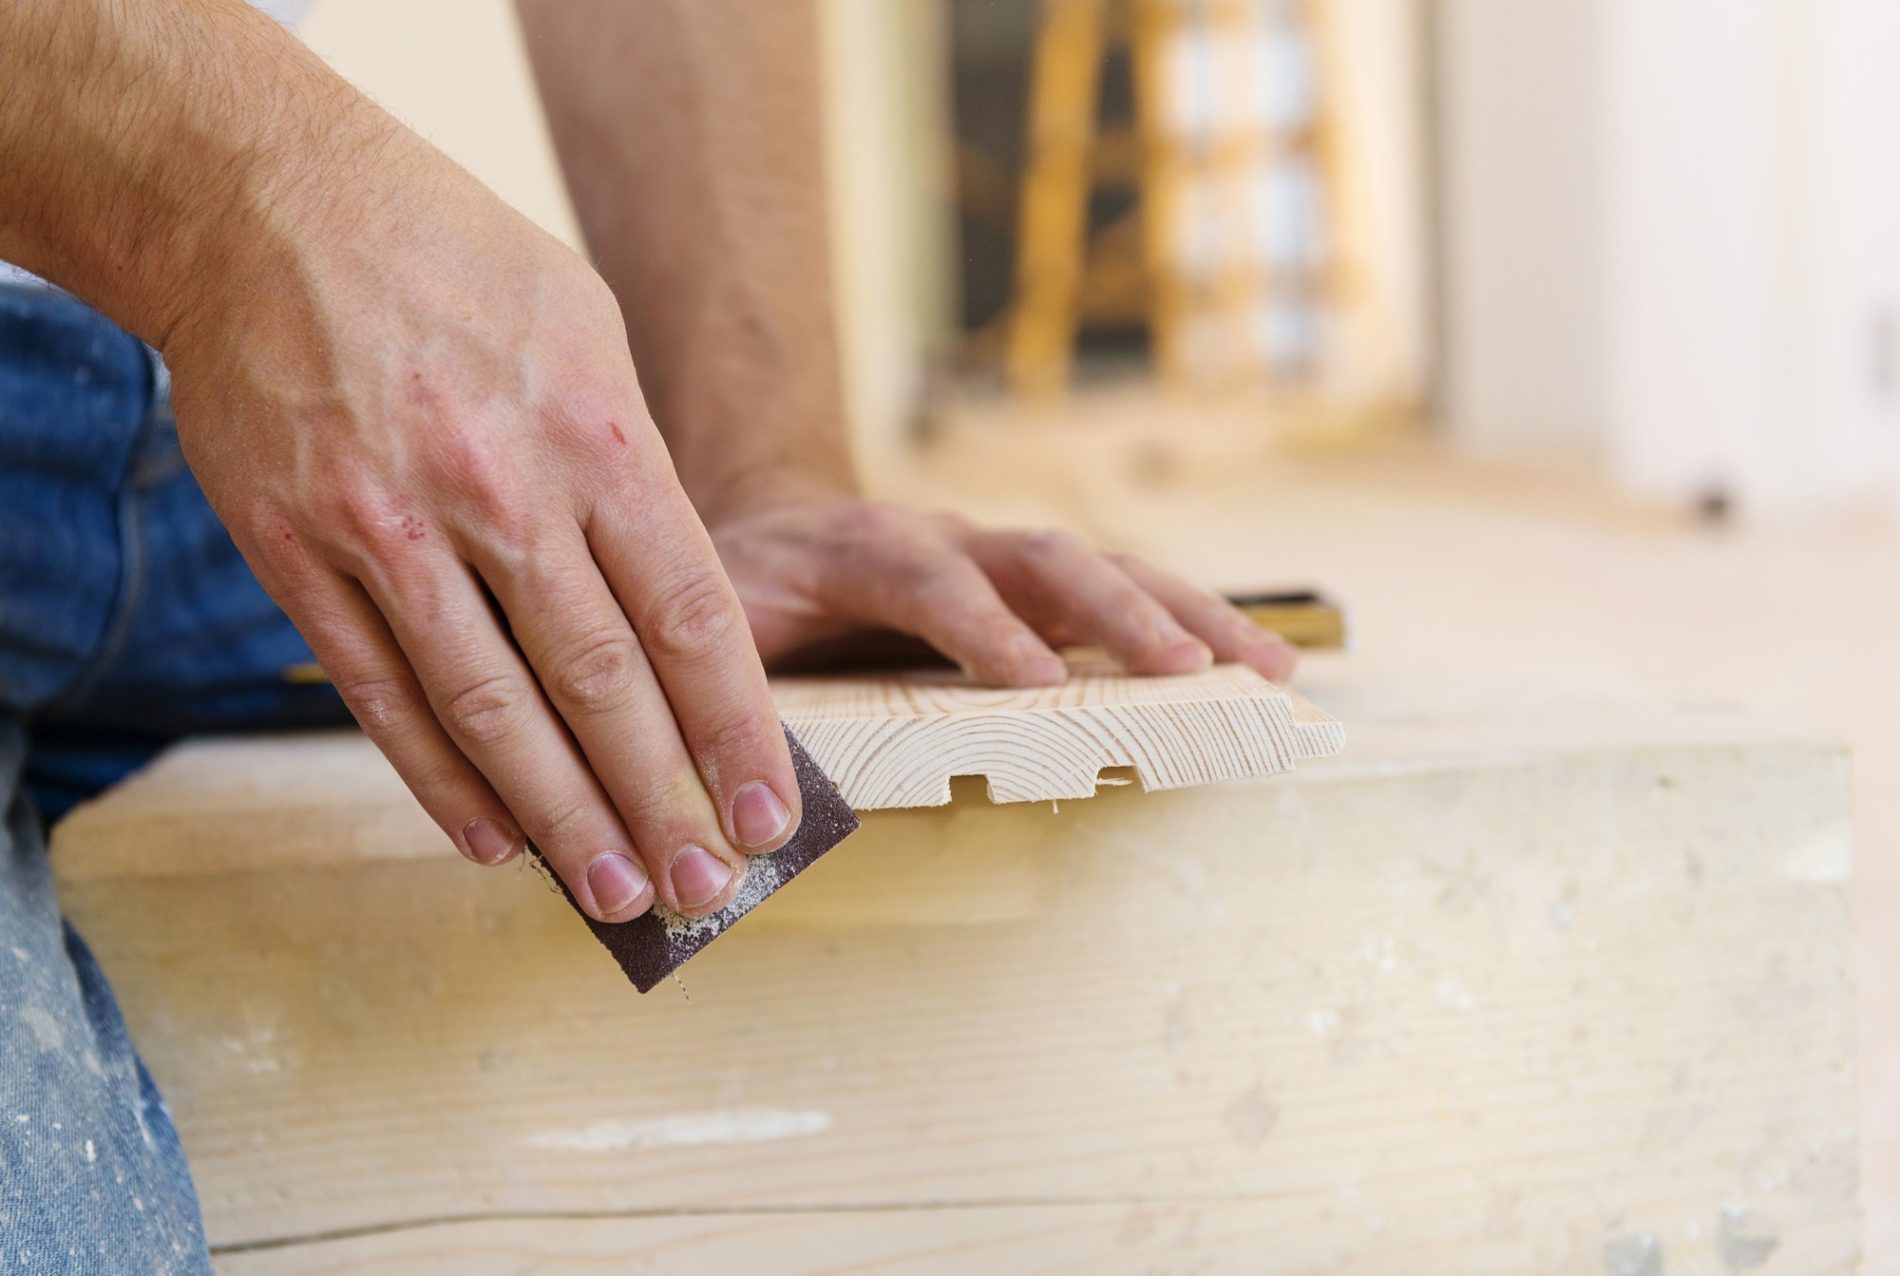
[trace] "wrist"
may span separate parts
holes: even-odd
[[[859,486],[844,425],[842,395],[828,313],[821,307],[801,319],[747,283],[707,267],[679,283],[680,304],[658,316],[650,304],[630,304],[626,268],[620,269],[622,310],[647,406],[667,444],[681,483],[707,522],[732,510],[750,512],[791,500],[858,494]]]
[[[794,457],[762,455],[749,462],[732,462],[713,470],[680,469],[681,482],[705,524],[712,526],[784,507],[860,497],[863,491],[848,458],[834,456],[820,457]]]

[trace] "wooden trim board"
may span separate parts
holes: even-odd
[[[1073,657],[1071,679],[1059,687],[1024,689],[979,688],[952,670],[917,670],[878,676],[779,678],[773,684],[781,714],[857,811],[949,804],[952,776],[983,775],[993,803],[1090,798],[1104,769],[1130,767],[1145,790],[1164,790],[1286,772],[1301,759],[1337,754],[1345,743],[1342,725],[1311,704],[1240,665],[1217,665],[1202,673],[1176,677],[1130,677],[1099,657]]]
[[[1343,727],[1309,702],[1239,666],[1221,665],[1198,675],[1136,679],[1083,655],[1064,686],[1023,691],[975,687],[951,670],[908,671],[860,677],[782,677],[773,680],[774,695],[787,722],[856,811],[946,805],[953,776],[984,775],[994,803],[1067,800],[1093,796],[1103,769],[1130,768],[1147,791],[1284,773],[1298,761],[1337,753],[1343,746]],[[107,815],[95,804],[76,809],[61,826],[64,839],[88,847],[63,867],[68,877],[182,875],[438,856],[447,844],[363,735],[349,730],[296,733],[277,737],[207,737],[188,742],[115,790],[110,810],[140,809],[136,825]],[[241,817],[259,835],[242,843],[202,837],[207,822]]]

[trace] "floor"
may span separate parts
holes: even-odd
[[[1651,688],[1665,697],[1736,702],[1840,734],[1855,751],[1861,947],[1863,1196],[1868,1204],[1866,1253],[1900,1254],[1900,979],[1900,925],[1900,716],[1900,522],[1883,510],[1810,519],[1710,524],[1685,511],[1639,506],[1586,477],[1460,464],[1410,435],[1348,446],[1318,438],[1268,443],[1257,419],[1123,393],[1032,416],[981,407],[959,410],[916,457],[884,468],[872,482],[881,493],[995,519],[1063,525],[1224,588],[1318,584],[1351,606],[1355,660],[1370,674],[1428,677],[1447,670],[1567,677]]]

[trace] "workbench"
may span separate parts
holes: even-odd
[[[635,995],[565,902],[527,868],[480,869],[459,860],[370,745],[353,733],[190,741],[58,826],[53,847],[65,908],[103,961],[190,1152],[222,1273],[811,1272],[1157,1272],[1822,1276],[1854,1270],[1857,1242],[1852,876],[1847,756],[1836,743],[1715,705],[1479,680],[1367,684],[1338,660],[1314,659],[1300,686],[1347,728],[1347,751],[1271,777],[1154,792],[1112,783],[1088,800],[991,805],[980,781],[958,781],[947,807],[865,812],[863,829],[645,998]]]

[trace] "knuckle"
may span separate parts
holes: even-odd
[[[862,502],[852,506],[840,518],[841,530],[848,539],[881,542],[903,535],[909,525],[909,517],[896,507],[876,502]]]
[[[353,679],[339,684],[337,690],[366,732],[374,736],[384,735],[401,725],[417,709],[417,700],[412,686],[405,679],[388,677],[367,677]]]
[[[963,538],[977,533],[979,529],[975,522],[963,514],[953,511],[939,511],[933,515],[931,520],[940,531],[953,538]]]
[[[445,810],[465,821],[465,812],[481,802],[470,782],[470,776],[459,755],[423,748],[408,748],[399,757],[392,751],[388,756],[408,788],[426,810],[433,812]],[[455,828],[448,828],[451,838],[455,837]]]
[[[373,543],[380,539],[390,511],[390,504],[385,495],[374,485],[353,477],[345,477],[328,482],[328,497],[322,503],[324,524],[334,528],[349,542],[359,545]]]
[[[636,842],[649,847],[703,836],[693,830],[690,816],[682,795],[701,783],[696,773],[688,771],[675,775],[663,771],[646,777],[629,792],[615,795],[614,803],[616,811]]]
[[[959,558],[946,551],[925,543],[907,542],[892,546],[889,560],[892,584],[899,592],[907,596],[928,598],[953,584],[958,571]]]
[[[480,493],[496,489],[504,483],[509,468],[492,441],[479,430],[466,426],[455,426],[443,431],[431,450],[433,467],[440,478],[466,493]]]
[[[539,823],[541,827],[540,839],[546,841],[550,847],[565,851],[570,842],[581,840],[580,835],[586,831],[584,825],[596,814],[596,804],[581,796],[564,796],[543,813]]]
[[[325,540],[349,562],[389,565],[403,561],[406,554],[431,537],[430,524],[374,485],[356,480],[345,480],[334,484],[324,509]]]
[[[600,389],[572,388],[565,402],[548,417],[548,429],[560,448],[572,458],[586,465],[593,478],[607,480],[628,463],[629,449],[641,443],[652,431],[649,419],[644,412],[627,410],[626,397]]]
[[[585,712],[596,712],[615,708],[625,703],[633,688],[639,661],[637,645],[630,630],[595,634],[581,643],[574,652],[557,662],[553,690],[563,706]]]
[[[445,725],[456,736],[476,744],[493,744],[505,738],[515,730],[529,700],[526,688],[519,679],[506,675],[495,675],[484,678],[452,695],[442,705],[442,717]]]
[[[774,740],[783,741],[782,730],[775,719],[767,719],[763,715],[739,712],[727,715],[707,727],[695,742],[695,751],[714,758],[732,759],[760,757]]]
[[[669,660],[689,660],[725,646],[733,638],[742,616],[721,580],[710,573],[695,571],[662,591],[649,610],[646,624],[640,628],[640,637],[656,655]]]
[[[547,588],[562,580],[559,568],[553,564],[560,546],[557,539],[547,534],[545,525],[517,516],[510,504],[508,513],[499,508],[475,512],[462,534],[468,538],[473,556],[484,576],[511,584],[524,592]]]
[[[429,471],[436,485],[479,526],[503,541],[517,538],[532,526],[521,498],[523,471],[518,459],[509,455],[506,448],[477,428],[461,427],[448,432],[432,449]]]
[[[1018,543],[1019,552],[1026,558],[1044,562],[1050,562],[1067,559],[1083,546],[1080,538],[1071,533],[1055,529],[1041,529],[1021,533]]]

